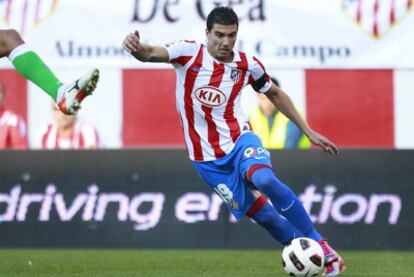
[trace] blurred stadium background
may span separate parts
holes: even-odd
[[[31,150],[24,151],[0,150],[0,251],[11,257],[6,250],[12,248],[129,248],[241,249],[281,249],[265,232],[247,219],[237,223],[228,214],[218,197],[209,192],[192,168],[187,158],[178,117],[175,110],[175,73],[169,65],[138,63],[120,48],[124,36],[135,29],[139,30],[143,41],[153,44],[164,44],[181,39],[204,40],[205,17],[215,4],[231,5],[241,18],[237,49],[256,55],[261,59],[271,75],[276,76],[312,126],[335,142],[343,151],[339,157],[329,157],[316,150],[273,150],[272,157],[276,173],[298,193],[319,229],[340,249],[366,251],[408,251],[403,268],[410,268],[406,261],[413,260],[414,165],[414,89],[414,3],[410,0],[274,0],[240,1],[98,0],[0,0],[0,29],[16,28],[63,81],[68,82],[95,66],[101,70],[101,79],[96,93],[84,102],[79,117],[95,124],[106,149],[89,151],[40,151],[36,142],[39,130],[51,117],[50,102],[46,94],[20,76],[6,59],[0,60],[0,81],[7,89],[6,104],[26,119]],[[253,91],[245,90],[242,101],[247,114],[258,104]],[[156,276],[138,274],[131,271],[121,276]],[[250,272],[249,276],[271,276],[261,272]],[[169,275],[168,270],[157,276],[190,276],[185,274]],[[401,276],[414,276],[412,267]],[[12,276],[10,267],[4,267],[5,276]],[[367,276],[364,272],[353,275],[351,267],[348,276]],[[211,276],[198,272],[195,276]]]

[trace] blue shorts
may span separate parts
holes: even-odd
[[[240,136],[233,150],[226,156],[217,160],[208,162],[191,162],[199,174],[212,190],[216,192],[226,204],[231,213],[239,220],[250,208],[254,202],[255,198],[251,191],[252,185],[246,180],[246,172],[252,165],[259,164],[271,167],[270,152],[263,147],[258,136],[252,132],[246,132]]]

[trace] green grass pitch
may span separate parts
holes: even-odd
[[[44,249],[40,250],[24,249],[4,249],[0,250],[0,277],[66,277],[110,277],[114,276],[121,277],[145,276],[152,277],[228,277],[268,277],[286,276],[281,266],[281,251],[243,250],[82,250]],[[347,264],[347,270],[340,276],[347,277],[355,276],[390,277],[414,277],[414,252],[358,252],[340,251]]]

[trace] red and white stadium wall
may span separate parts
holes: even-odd
[[[414,130],[412,121],[414,117],[414,93],[412,83],[414,76],[414,70],[393,70],[389,69],[367,70],[314,70],[269,70],[270,73],[279,79],[281,86],[291,97],[296,105],[303,113],[312,126],[344,148],[414,148]],[[85,101],[79,117],[95,124],[98,129],[107,148],[130,147],[184,147],[181,129],[175,106],[175,75],[172,69],[129,69],[103,68],[101,72],[101,78],[96,95]],[[50,103],[47,97],[39,88],[23,79],[12,69],[1,69],[0,80],[6,87],[6,104],[24,117],[28,123],[29,140],[32,146],[36,146],[37,130],[51,119]],[[55,70],[64,82],[68,82],[77,77],[85,69]],[[244,94],[242,103],[247,112],[257,104],[255,93],[248,89]]]

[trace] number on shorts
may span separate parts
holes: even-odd
[[[216,193],[220,196],[225,203],[229,203],[233,198],[233,192],[224,184],[218,184],[216,188],[215,189]]]

